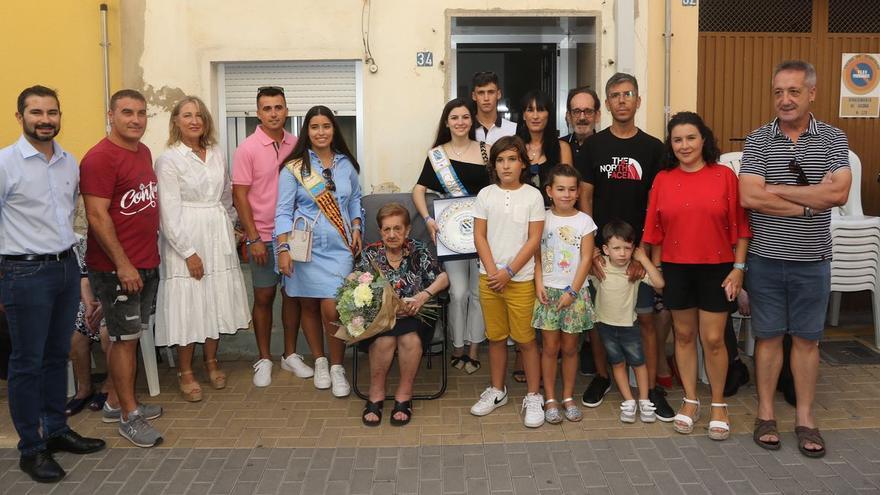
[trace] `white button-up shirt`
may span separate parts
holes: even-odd
[[[54,152],[52,158],[47,160],[46,156],[35,149],[23,134],[16,143],[0,150],[0,255],[49,254],[65,251],[76,243],[73,226],[78,191],[79,171],[76,159],[61,148],[57,142],[53,141]]]

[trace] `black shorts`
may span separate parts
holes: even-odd
[[[662,265],[665,284],[663,291],[663,302],[668,310],[681,310],[695,308],[711,312],[730,312],[736,301],[729,301],[721,284],[733,268],[733,263],[707,264],[681,264],[664,262]]]

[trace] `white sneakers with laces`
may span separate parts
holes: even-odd
[[[259,387],[268,387],[271,383],[271,373],[273,365],[272,360],[263,358],[265,359],[259,359],[253,366],[254,371],[253,382],[254,386]]]
[[[351,387],[345,376],[345,370],[343,365],[331,365],[329,373],[331,381],[332,393],[335,397],[340,398],[347,397],[351,392]]]
[[[537,393],[528,393],[523,399],[521,412],[523,416],[523,422],[526,427],[535,428],[542,426],[544,424],[545,418],[543,407],[544,400],[542,395]]]
[[[506,386],[503,391],[490,386],[482,392],[478,401],[471,407],[470,412],[472,415],[479,416],[484,416],[489,414],[497,408],[506,404],[508,400]],[[543,412],[542,414],[542,421],[543,419]]]
[[[327,357],[320,357],[315,359],[314,376],[313,381],[316,389],[324,390],[330,388],[332,384],[329,369],[329,363]]]
[[[286,357],[282,357],[281,362],[281,367],[283,370],[291,372],[299,378],[311,378],[314,374],[314,370],[304,362],[303,357],[295,352]]]

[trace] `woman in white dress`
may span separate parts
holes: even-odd
[[[250,320],[245,286],[236,250],[233,225],[237,215],[232,206],[231,184],[227,173],[225,157],[216,142],[213,121],[204,103],[197,97],[187,96],[176,104],[171,114],[168,148],[156,161],[161,221],[160,228],[160,276],[156,315],[156,346],[178,346],[180,392],[186,400],[194,402],[201,400],[202,390],[192,371],[192,365],[195,343],[204,343],[204,362],[212,386],[219,390],[226,386],[226,376],[219,368],[216,358],[220,334],[234,334],[239,328],[247,328]]]

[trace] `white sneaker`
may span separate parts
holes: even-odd
[[[626,423],[635,423],[636,410],[637,406],[635,400],[627,400],[622,402],[620,407],[621,411],[620,416],[620,421]]]
[[[523,422],[526,427],[534,428],[542,426],[545,420],[545,417],[542,405],[543,405],[543,398],[541,394],[533,393],[529,393],[523,398],[522,407]]]
[[[299,378],[311,378],[314,374],[314,370],[304,362],[302,356],[295,353],[293,353],[288,356],[281,359],[281,369],[294,373]]]
[[[332,386],[332,393],[335,397],[340,398],[347,397],[351,392],[351,387],[345,376],[345,370],[343,365],[331,365],[329,373]]]
[[[656,408],[654,404],[649,400],[639,400],[638,403],[640,420],[644,423],[652,423],[656,421],[657,417],[655,413]]]
[[[477,416],[484,416],[489,414],[497,408],[506,404],[508,400],[507,389],[501,390],[489,386],[481,393],[480,398],[472,407],[470,410],[470,414]]]
[[[253,366],[254,371],[253,384],[257,387],[268,387],[271,383],[271,373],[273,365],[272,361],[269,359],[259,359]]]
[[[316,389],[324,390],[331,387],[331,379],[329,371],[329,365],[327,357],[321,357],[316,359],[315,358],[314,377],[314,385]]]

